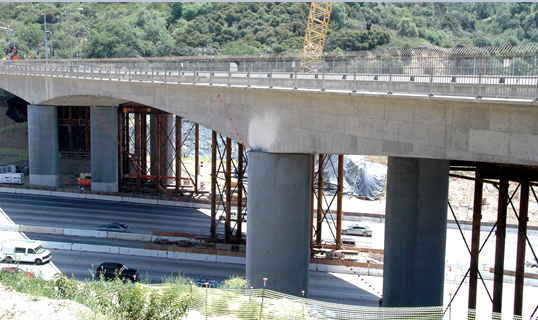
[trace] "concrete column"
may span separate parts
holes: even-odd
[[[91,164],[92,182],[91,187],[92,191],[113,192],[118,192],[118,150],[119,146],[117,141],[118,133],[118,111],[117,107],[92,107],[90,112],[91,128]]]
[[[246,277],[254,288],[263,288],[263,278],[268,278],[266,288],[288,294],[299,296],[303,290],[308,294],[309,249],[310,235],[310,209],[312,176],[311,171],[311,155],[287,154],[271,154],[252,150],[249,154],[248,175],[248,220]]]
[[[383,307],[410,307],[443,306],[443,296],[445,261],[446,231],[449,172],[449,161],[443,160],[389,157],[388,168],[385,234],[384,278],[383,285]]]
[[[59,150],[58,131],[57,110],[57,106],[44,106],[28,105],[28,134],[29,156],[29,174],[30,172],[29,182],[30,186],[59,187]]]

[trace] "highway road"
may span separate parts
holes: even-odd
[[[80,200],[0,193],[0,206],[15,224],[56,227],[88,229],[93,230],[98,225],[115,221],[123,222],[131,226],[132,232],[150,234],[153,230],[198,233],[202,230],[209,230],[209,217],[195,209],[120,203],[91,200]],[[147,257],[121,256],[111,254],[58,250],[51,250],[53,257],[52,261],[61,271],[80,280],[91,279],[91,271],[104,261],[118,261],[138,270],[142,274],[142,279],[146,278],[153,283],[160,283],[164,277],[180,273],[192,279],[205,278],[223,280],[233,275],[245,276],[245,265],[214,263],[196,261],[164,259]],[[310,298],[330,302],[369,306],[377,306],[378,298],[369,287],[365,287],[357,277],[343,279],[330,273],[311,271],[309,278]],[[116,246],[142,247],[144,242],[94,238],[54,235],[26,233],[30,239],[95,244],[106,244]]]
[[[87,229],[92,230],[97,226],[108,222],[117,221],[129,224],[135,233],[150,233],[154,230],[175,231],[198,233],[202,230],[208,230],[209,220],[206,210],[198,210],[186,208],[110,202],[93,200],[77,200],[47,197],[0,193],[0,206],[16,224]],[[129,256],[121,256],[99,253],[53,250],[53,262],[60,270],[81,280],[91,278],[91,269],[108,260],[118,261],[137,269],[153,283],[161,282],[164,277],[180,273],[192,279],[203,278],[223,280],[232,275],[245,276],[245,265],[214,263]],[[363,285],[359,278],[352,275],[310,271],[310,298],[323,301],[368,306],[377,306],[378,298],[375,291],[382,292],[382,278],[370,277],[369,283],[374,284],[372,288]],[[447,264],[455,269],[451,272],[447,272],[447,281],[459,282],[469,263],[469,257],[459,231],[455,229],[447,229]],[[26,233],[30,238],[42,240],[133,247],[142,247],[144,242]],[[383,248],[384,236],[384,223],[364,222],[373,229],[373,237],[354,237],[358,246],[377,248]],[[513,267],[516,248],[516,233],[508,233],[506,245],[507,250],[506,264],[508,270]],[[480,257],[481,265],[493,265],[494,257],[494,238],[490,237]],[[534,247],[538,247],[538,236],[532,235],[529,238]],[[324,238],[330,237],[331,232],[325,224],[323,231]],[[352,221],[344,221],[344,227],[356,223]],[[489,233],[484,231],[481,235],[482,242]],[[470,242],[470,231],[464,231],[466,237]],[[491,279],[492,274],[484,274]]]

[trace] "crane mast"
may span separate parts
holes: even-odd
[[[300,67],[300,72],[308,72],[319,69],[321,67],[321,63],[325,42],[327,32],[333,3],[331,2],[312,2],[310,8],[309,17],[304,42]]]

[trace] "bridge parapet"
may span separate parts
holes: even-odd
[[[126,81],[234,86],[333,92],[416,95],[437,98],[505,100],[518,100],[522,102],[535,102],[538,97],[538,58],[535,47],[526,47],[520,50],[469,48],[459,48],[446,52],[438,50],[391,50],[354,53],[350,52],[328,55],[315,73],[299,73],[295,56],[285,55],[227,56],[179,57],[149,60],[139,59],[44,60],[24,60],[3,62],[0,66],[0,73],[39,76],[92,79],[108,81]]]

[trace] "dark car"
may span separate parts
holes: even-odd
[[[108,262],[103,262],[96,270],[96,275],[99,279],[102,276],[104,280],[114,279],[117,278],[123,281],[129,280],[135,282],[139,280],[139,274],[137,270],[128,267],[120,263]]]
[[[195,284],[200,287],[206,287],[206,283],[207,283],[207,287],[212,288],[219,288],[221,287],[221,283],[219,281],[207,279],[200,279],[202,278],[195,280]]]
[[[97,227],[97,230],[102,231],[121,232],[130,232],[130,228],[127,225],[119,223],[111,223],[109,224]]]

